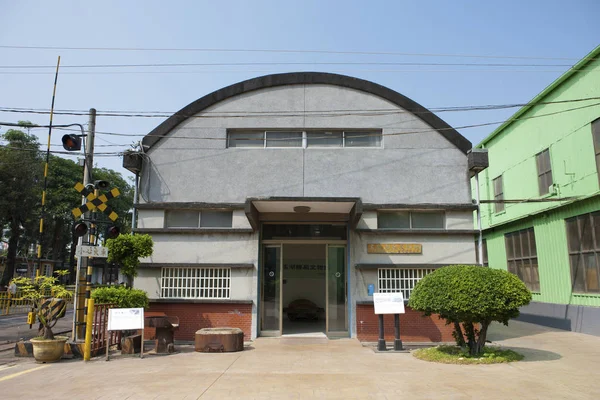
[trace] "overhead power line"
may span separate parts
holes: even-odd
[[[324,54],[347,55],[370,55],[424,57],[444,57],[467,58],[498,59],[548,60],[578,60],[581,58],[536,56],[500,55],[453,54],[443,53],[418,53],[387,51],[354,51],[332,50],[296,49],[263,49],[203,48],[163,48],[141,47],[78,47],[56,46],[33,46],[11,45],[0,45],[0,48],[8,49],[29,50],[55,50],[76,51],[108,51],[131,52],[188,52],[219,53],[270,53],[293,54]]]
[[[525,106],[529,103],[514,103],[510,104],[475,105],[461,106],[434,107],[424,111],[399,110],[398,108],[388,108],[363,110],[339,109],[311,111],[285,110],[261,112],[243,111],[211,111],[203,112],[202,115],[180,113],[179,116],[187,118],[219,118],[226,117],[231,118],[262,117],[287,117],[310,116],[316,117],[349,116],[371,116],[401,114],[428,114],[432,112],[440,113],[446,112],[481,111],[516,108]],[[97,112],[97,116],[114,117],[143,118],[168,118],[176,113],[171,111],[135,111],[101,110]],[[49,109],[36,108],[0,107],[0,112],[31,114],[49,114]],[[576,103],[588,101],[600,100],[600,97],[587,97],[585,98],[540,102],[535,105],[542,105]],[[88,115],[89,110],[78,110],[66,109],[64,110],[55,110],[54,114],[81,116]]]

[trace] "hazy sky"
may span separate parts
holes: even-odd
[[[97,2],[0,0],[0,46],[166,48],[307,50],[529,57],[539,58],[483,58],[315,53],[185,51],[129,51],[12,49],[0,47],[0,108],[50,109],[54,70],[59,54],[61,61],[55,105],[56,110],[117,110],[174,112],[200,97],[222,87],[245,79],[276,72],[305,71],[335,72],[370,80],[400,92],[428,108],[527,102],[600,43],[600,0],[442,1],[260,1],[101,1]],[[96,153],[123,151],[160,123],[165,118],[131,118],[102,116],[97,119],[97,131],[141,135],[133,136],[97,135]],[[441,113],[437,115],[454,127],[504,120],[517,110]],[[79,65],[193,63],[277,63],[307,63],[300,65],[195,66],[191,67],[68,68]],[[0,111],[0,123],[26,120],[47,125],[50,116],[43,114],[12,113]],[[458,130],[476,145],[494,126]],[[121,157],[96,157],[95,164],[132,175],[120,167]],[[384,65],[380,63],[509,64],[528,64],[532,66]],[[60,124],[88,122],[85,116],[57,115],[54,122]],[[52,139],[52,150],[61,150],[60,137],[65,133],[55,129]],[[39,135],[45,149],[47,130],[32,130]],[[22,66],[51,66],[47,68],[26,68]]]

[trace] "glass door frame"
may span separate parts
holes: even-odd
[[[348,244],[348,240],[302,240],[287,239],[283,240],[265,240],[261,241],[260,286],[260,318],[258,325],[258,336],[267,337],[279,337],[283,335],[283,290],[284,270],[283,265],[285,244],[325,244],[325,254],[324,254],[326,266],[325,287],[325,298],[326,302],[325,307],[326,328],[325,333],[328,337],[349,337],[348,302],[348,277],[347,273],[348,265],[347,254]],[[344,308],[346,325],[346,330],[329,332],[329,248],[344,248],[344,259],[345,299],[345,304]],[[279,266],[279,330],[262,330],[262,326],[265,310],[263,297],[265,280],[264,276],[265,248],[280,248]]]
[[[348,269],[347,260],[347,244],[327,243],[325,247],[326,267],[326,330],[325,334],[329,337],[345,337],[349,336],[348,305],[348,290],[347,267]],[[344,253],[343,272],[341,276],[345,281],[344,284],[344,314],[346,331],[329,331],[329,310],[330,306],[329,301],[329,278],[330,274],[329,257],[329,248],[344,248]]]

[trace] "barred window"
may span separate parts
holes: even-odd
[[[231,268],[205,268],[207,267],[198,268],[194,267],[188,268],[164,267],[161,272],[161,298],[213,299],[230,299],[231,273]]]
[[[436,269],[411,269],[389,268],[380,268],[378,271],[378,289],[379,293],[393,293],[402,292],[404,300],[409,298],[412,291],[418,281],[420,280],[426,275],[434,271]]]
[[[548,194],[550,190],[549,188],[553,183],[553,181],[551,165],[549,149],[544,150],[536,155],[536,159],[538,178],[539,192],[540,196],[543,195]]]
[[[572,289],[574,293],[600,293],[600,265],[599,261],[600,253],[600,212],[594,212],[594,213],[582,215],[572,218],[566,220],[569,256],[571,269]]]
[[[535,292],[540,292],[540,286],[537,253],[534,230],[535,229],[531,228],[511,233],[505,235],[505,241],[508,266],[508,271],[518,276],[525,284],[528,289]]]

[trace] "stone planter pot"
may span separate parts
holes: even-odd
[[[36,361],[42,363],[46,363],[59,361],[64,353],[64,346],[69,337],[60,336],[56,336],[55,339],[50,340],[46,339],[30,339],[33,349],[33,355]]]

